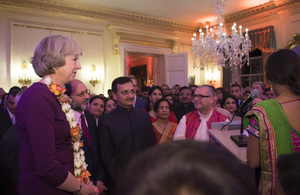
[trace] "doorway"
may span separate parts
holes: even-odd
[[[124,43],[119,44],[119,48],[121,52],[122,60],[121,62],[123,66],[123,75],[130,75],[130,68],[137,66],[142,66],[146,65],[147,69],[147,78],[146,85],[143,81],[138,84],[140,88],[145,84],[146,86],[161,85],[165,83],[171,85],[176,82],[183,86],[188,84],[187,67],[187,53],[181,53],[172,54],[172,50],[169,48],[161,48],[146,46],[136,45]],[[138,76],[136,72],[136,78]]]
[[[127,69],[128,75],[134,75],[137,81],[137,84],[139,88],[139,92],[145,86],[150,86],[150,88],[153,84],[153,56],[142,54],[132,53],[128,53],[127,56]]]

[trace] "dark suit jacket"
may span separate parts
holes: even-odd
[[[104,114],[100,121],[100,130],[98,136],[99,150],[100,154],[107,176],[106,181],[106,185],[108,189],[108,194],[113,194],[114,189],[118,181],[122,175],[126,168],[132,157],[142,152],[155,144],[155,139],[149,114],[145,111],[139,109],[133,108],[130,111],[117,105],[116,109],[115,109],[107,114]]]
[[[145,109],[146,108],[146,104],[147,102],[143,99],[139,97],[136,96],[135,108],[141,109]]]
[[[85,111],[85,116],[87,121],[90,134],[91,138],[92,148],[90,146],[85,136],[82,133],[82,138],[81,138],[84,144],[83,151],[84,149],[86,162],[88,165],[87,169],[91,174],[92,176],[89,178],[96,184],[95,182],[100,180],[100,181],[104,182],[105,178],[105,174],[104,171],[100,158],[98,150],[97,136],[97,132],[98,130],[96,126],[96,122],[94,116],[87,111]]]
[[[175,104],[174,103],[173,111],[176,117],[178,122],[180,122],[181,118],[186,114],[195,110],[194,104],[192,103],[188,103],[190,104],[186,107],[183,107],[185,106],[181,103],[179,102]]]
[[[246,106],[239,112],[236,112],[236,115],[242,118],[243,118],[248,111],[248,105],[244,105]],[[243,102],[240,98],[238,101],[238,105],[237,110],[243,103]]]
[[[16,124],[10,127],[3,136],[1,140],[0,141],[0,194],[18,195],[18,192],[17,186],[18,180],[19,167],[18,165],[19,159],[18,161],[19,151],[19,142],[17,134],[17,128]]]
[[[5,111],[1,111],[0,114],[0,140],[1,138],[4,134],[8,128],[12,126],[12,122],[10,118],[9,114],[7,110],[3,110]]]

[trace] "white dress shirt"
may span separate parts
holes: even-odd
[[[80,113],[74,110],[75,116],[75,118],[80,127],[80,129],[82,129],[81,126],[81,117],[80,119],[81,115],[82,114],[83,114],[85,119],[86,126],[88,127],[87,119],[86,119],[84,111]]]
[[[7,109],[8,112],[13,125],[14,125],[16,121],[15,120],[15,115],[13,113],[12,114],[8,108]]]

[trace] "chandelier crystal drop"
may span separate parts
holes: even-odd
[[[251,41],[248,35],[248,28],[245,29],[245,36],[242,32],[242,27],[240,24],[238,32],[236,23],[235,22],[231,28],[232,32],[230,36],[226,34],[224,19],[224,13],[226,5],[226,0],[211,0],[212,5],[214,12],[218,17],[217,21],[217,25],[210,29],[208,25],[206,27],[206,32],[202,31],[200,28],[198,38],[195,32],[192,39],[192,53],[194,61],[193,68],[199,68],[210,65],[215,65],[222,66],[226,68],[236,67],[242,67],[247,61],[249,65],[249,52],[251,49]]]

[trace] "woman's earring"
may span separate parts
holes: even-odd
[[[270,82],[270,88],[272,92],[273,90],[273,88],[271,83]]]

